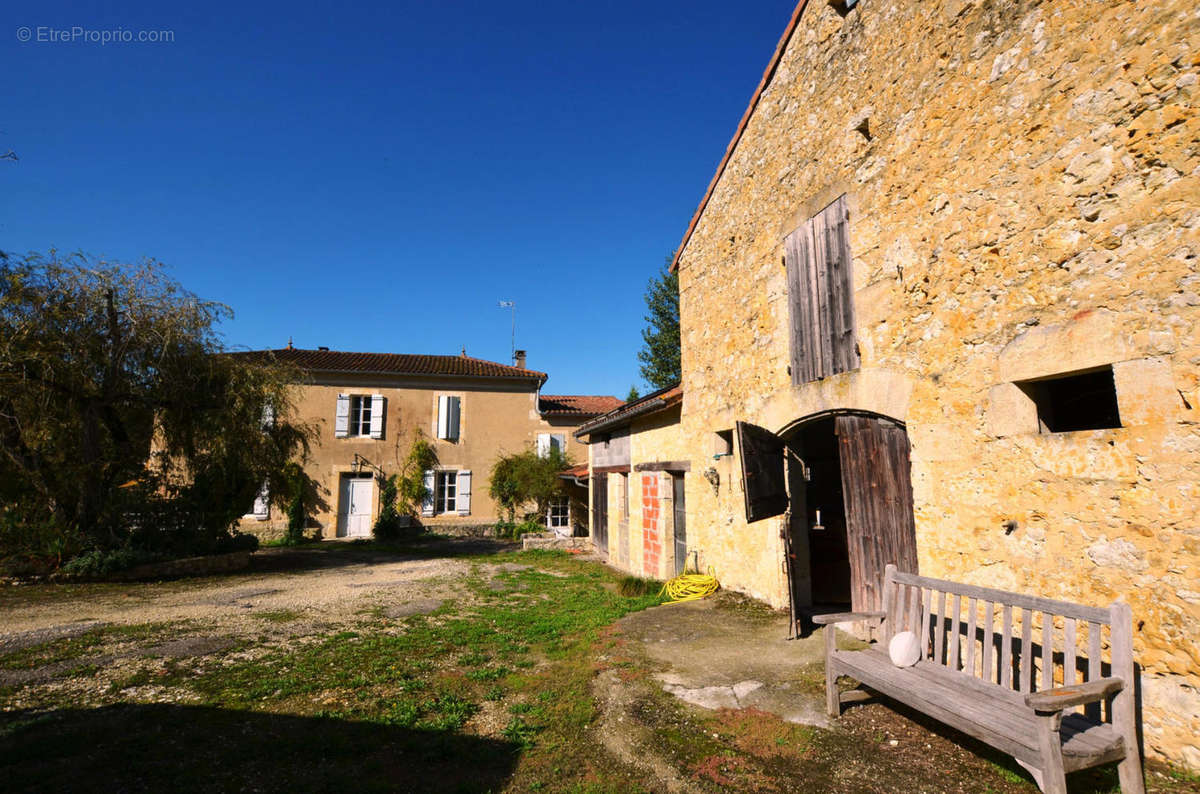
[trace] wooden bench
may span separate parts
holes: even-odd
[[[813,621],[826,627],[826,696],[829,715],[839,716],[841,704],[883,694],[1012,756],[1032,774],[1044,792],[1066,793],[1065,773],[1117,761],[1122,793],[1142,794],[1144,786],[1136,729],[1131,609],[1119,601],[1104,609],[902,573],[887,565],[883,585],[883,611],[819,615]],[[881,620],[882,640],[865,650],[847,651],[836,649],[834,623]],[[903,630],[917,634],[923,655],[913,667],[894,666],[887,650],[892,637]],[[839,693],[836,681],[842,675],[856,679],[865,688]]]

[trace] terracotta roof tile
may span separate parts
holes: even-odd
[[[621,400],[613,396],[599,395],[547,395],[543,394],[540,398],[540,412],[547,415],[588,417],[603,414],[613,410],[623,404]]]
[[[236,352],[232,355],[263,359],[273,359],[310,371],[375,373],[398,375],[433,375],[479,377],[525,378],[545,381],[547,374],[468,356],[373,353],[285,348],[273,350]]]

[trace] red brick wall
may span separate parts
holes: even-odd
[[[662,551],[661,528],[662,527],[661,504],[659,492],[659,476],[655,473],[644,473],[641,478],[642,505],[643,569],[645,576],[658,577]]]

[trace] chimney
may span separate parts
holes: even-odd
[[[515,350],[513,354],[513,365],[518,368],[525,369],[526,367],[526,350]]]

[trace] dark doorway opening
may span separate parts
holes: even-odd
[[[790,527],[792,555],[792,596],[796,603],[797,615],[849,610],[852,600],[851,576],[842,481],[842,470],[834,417],[829,417],[804,424],[786,439],[789,461],[789,485],[792,498]],[[802,551],[806,546],[808,551],[805,569]],[[802,461],[807,477],[801,473]]]

